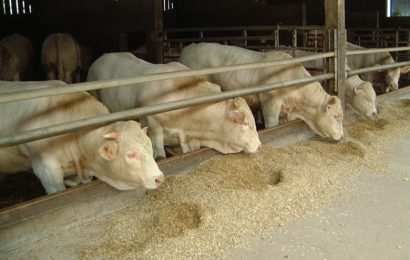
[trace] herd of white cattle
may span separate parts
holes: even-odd
[[[340,99],[327,93],[319,82],[315,82],[227,100],[211,104],[205,104],[144,117],[134,121],[121,121],[97,128],[89,129],[0,149],[0,173],[11,173],[32,170],[49,194],[64,190],[66,185],[71,186],[89,182],[94,176],[121,191],[141,187],[152,189],[159,187],[165,178],[154,159],[166,157],[165,147],[178,147],[185,153],[204,147],[210,147],[224,154],[241,152],[256,153],[261,144],[251,109],[260,109],[265,127],[270,128],[278,125],[280,116],[288,120],[302,119],[317,135],[338,141],[343,138],[343,111]],[[213,74],[201,77],[178,78],[98,90],[91,94],[84,92],[51,96],[0,104],[0,134],[4,135],[139,107],[212,94],[237,89],[304,78],[311,76],[302,64],[291,64]],[[33,59],[33,47],[28,39],[18,34],[13,34],[0,41],[0,94],[62,85],[79,81],[75,74],[81,69],[87,69],[91,58],[70,34],[51,34],[44,42],[41,54],[41,61],[47,81],[29,81]],[[153,64],[138,58],[130,53],[108,53],[97,59],[89,68],[87,81],[114,79],[134,76],[257,62],[276,61],[293,58],[289,54],[279,51],[260,52],[213,43],[200,43],[186,46],[181,53],[180,61],[163,64]],[[371,74],[362,79],[358,75],[346,79],[346,100],[348,107],[357,113],[366,116],[376,116],[376,94],[372,85],[375,75]],[[352,55],[346,66],[355,68],[395,62],[389,53],[363,55],[356,60]],[[398,88],[399,74],[410,71],[407,66],[386,71],[384,77],[387,87],[393,90]],[[309,64],[317,68],[322,67],[322,61],[316,61]],[[302,56],[311,54],[299,50],[295,56]],[[348,44],[349,49],[362,48]]]

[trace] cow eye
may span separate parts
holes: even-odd
[[[137,152],[128,152],[126,156],[127,156],[128,159],[133,160],[138,160],[139,158],[139,156]]]

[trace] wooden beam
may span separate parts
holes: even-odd
[[[149,60],[154,63],[163,63],[163,50],[162,45],[163,23],[163,11],[162,0],[151,0],[153,1],[148,1],[146,11],[147,9],[145,31],[146,39],[145,43]]]
[[[332,30],[336,32],[330,37],[334,39],[326,42],[330,43],[329,50],[334,50],[336,58],[336,62],[330,66],[329,71],[336,73],[335,90],[337,91],[338,95],[342,102],[342,106],[345,111],[345,92],[344,83],[346,79],[346,72],[345,68],[346,60],[346,40],[345,17],[345,0],[325,0],[325,25],[328,30]]]

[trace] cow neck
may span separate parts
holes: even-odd
[[[356,83],[349,86],[347,83],[348,80],[352,78],[351,77],[346,79],[345,84],[346,96],[350,98],[351,97],[353,97],[355,93],[355,89],[361,85],[361,84],[365,82],[364,81],[358,80],[354,82]],[[352,76],[355,77],[357,76]],[[353,80],[355,79],[351,79]]]
[[[284,92],[284,103],[285,111],[287,111],[287,113],[292,113],[296,112],[298,113],[301,111],[300,106],[302,104],[303,100],[301,100],[302,98],[300,97],[299,90],[302,90],[303,92],[303,86],[295,86],[295,87],[287,89]]]
[[[73,159],[77,174],[82,183],[85,183],[91,181],[91,179],[88,175],[86,171],[87,167],[85,161],[88,159],[82,154],[78,140],[78,134],[79,133],[76,132],[72,133],[73,138],[73,142],[71,143],[70,148],[71,155]]]

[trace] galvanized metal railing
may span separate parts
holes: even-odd
[[[348,30],[348,37],[352,43],[354,43],[364,47],[371,48],[394,47],[409,46],[410,42],[410,28],[352,28]],[[397,53],[397,51],[394,55],[396,61],[408,60],[410,57],[410,53]]]
[[[194,42],[217,42],[217,43],[233,45],[259,51],[272,50],[280,50],[280,44],[289,46],[296,49],[299,41],[302,45],[297,48],[312,51],[319,51],[323,52],[325,28],[324,26],[297,26],[273,25],[271,26],[257,26],[235,27],[210,27],[188,28],[172,28],[164,30],[163,35],[163,52],[164,62],[177,60],[183,47]],[[286,37],[286,43],[284,40]]]
[[[335,68],[335,73],[325,73],[322,75],[272,84],[214,94],[213,95],[181,100],[124,111],[70,122],[42,128],[35,129],[7,135],[0,136],[0,147],[4,147],[14,145],[80,130],[105,125],[120,120],[132,119],[157,113],[165,112],[200,104],[206,103],[217,102],[225,99],[257,93],[316,81],[320,81],[330,79],[335,79],[336,74],[340,72]],[[216,73],[249,69],[255,69],[278,65],[285,65],[326,58],[337,58],[334,52],[327,52],[318,54],[285,60],[235,65],[196,70],[162,73],[119,79],[90,82],[80,83],[20,92],[13,92],[0,95],[0,103],[13,102],[17,101],[61,94],[100,89],[140,83],[192,76],[198,76]],[[410,64],[410,61],[346,71],[346,75],[351,76],[363,73],[399,67]],[[345,55],[356,55],[392,51],[401,51],[410,50],[410,47],[397,47],[399,48],[369,49],[349,51]]]
[[[88,128],[105,125],[120,120],[134,119],[140,117],[188,107],[201,104],[221,101],[226,99],[269,91],[275,89],[288,88],[286,87],[334,78],[334,74],[328,73],[329,74],[320,75],[308,78],[294,80],[272,84],[261,85],[256,87],[242,89],[223,92],[221,93],[169,102],[160,104],[147,106],[129,110],[89,118],[36,129],[19,132],[12,135],[0,136],[0,147],[2,147],[24,143],[40,139],[63,134]]]
[[[329,73],[324,75],[294,80],[244,89],[229,91],[202,97],[192,98],[138,108],[124,111],[60,124],[52,126],[29,130],[7,135],[0,136],[0,147],[4,147],[23,143],[80,130],[105,125],[119,120],[132,119],[143,116],[154,114],[206,103],[216,102],[227,99],[286,87],[334,78],[335,74]],[[335,56],[333,52],[329,52],[315,55],[278,61],[244,64],[198,70],[164,73],[120,79],[90,82],[67,85],[13,93],[8,93],[0,96],[0,103],[10,102],[54,95],[106,88],[167,79],[191,76],[196,76],[237,70],[261,68],[271,66],[292,64],[317,59],[331,57]]]
[[[410,61],[404,61],[402,62],[397,62],[390,64],[381,65],[370,67],[363,68],[359,69],[345,71],[348,77],[364,73],[368,73],[369,72],[386,70],[400,67],[408,65],[410,65]],[[398,51],[410,51],[410,46],[408,47],[396,47],[392,48],[370,49],[352,50],[346,52],[346,56],[359,55],[387,52]]]

